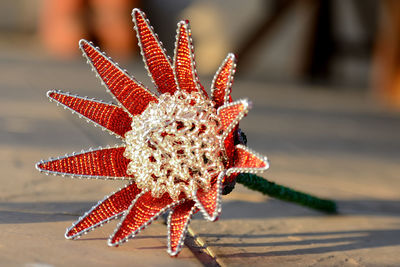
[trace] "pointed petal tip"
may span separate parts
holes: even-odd
[[[226,111],[224,110],[233,106],[242,105],[242,107],[240,111],[239,110],[239,114],[242,114],[243,116],[247,115],[248,111],[252,108],[252,102],[246,98],[242,99],[241,99],[234,102],[227,103],[221,106],[217,109],[217,114],[221,114],[221,112]]]
[[[122,244],[128,242],[130,239],[135,237],[142,228],[138,229],[135,231],[129,234],[122,237],[118,237],[117,235],[118,231],[120,228],[118,225],[117,227],[112,235],[110,235],[107,241],[107,245],[111,247],[117,247]],[[121,222],[123,221],[123,217],[121,221]]]
[[[218,220],[222,210],[221,200],[222,190],[222,181],[226,174],[226,171],[224,171],[219,174],[216,184],[216,188],[214,188],[214,192],[211,191],[207,193],[209,197],[208,197],[204,196],[199,196],[199,189],[195,194],[194,200],[195,202],[195,206],[200,210],[203,215],[203,217],[207,220],[212,222]],[[212,199],[211,200],[208,198],[211,197]]]
[[[129,240],[129,238],[136,236],[134,235],[136,234],[132,233],[123,237],[118,237],[117,234],[124,219],[124,217],[123,217],[114,231],[109,237],[107,241],[107,245],[111,247],[116,247]],[[128,214],[126,212],[124,216]]]
[[[77,232],[75,228],[76,225],[72,225],[71,227],[67,228],[66,229],[66,233],[65,231],[64,237],[69,240],[74,240],[79,239],[82,235],[87,233],[87,231],[83,231]]]
[[[40,166],[45,162],[43,160],[38,162],[35,164],[35,168],[39,171],[42,172],[43,170],[44,169]]]
[[[243,155],[236,159],[235,166],[227,170],[227,176],[232,174],[247,173],[260,173],[266,171],[270,166],[269,159],[265,156],[253,151],[244,145],[240,144],[235,146],[235,153],[241,153],[237,155]]]
[[[169,248],[168,247],[167,252],[171,257],[176,257],[180,252],[182,248],[177,249],[173,250]]]
[[[139,13],[143,15],[144,14],[142,10],[141,12],[141,9],[137,8],[133,8],[132,13],[131,12],[132,16],[133,16]]]
[[[228,53],[227,57],[223,61],[221,65],[214,76],[211,87],[212,98],[216,103],[216,108],[228,103],[232,102],[231,94],[232,86],[234,78],[234,75],[236,71],[236,56],[232,53]]]
[[[48,92],[47,90],[46,96],[49,98],[54,98],[52,97],[56,92],[56,90],[49,90]]]
[[[235,64],[237,62],[237,58],[235,54],[230,52],[231,53],[228,53],[227,57],[228,61],[229,59],[233,61]]]
[[[55,100],[55,95],[57,94],[61,94],[69,96],[72,94],[69,92],[64,92],[60,90],[56,89],[52,89],[48,91],[47,90],[46,95],[50,100],[51,102],[54,98]]]
[[[99,48],[94,46],[93,42],[89,41],[85,39],[80,39],[79,42],[79,48],[80,48],[82,52],[86,54],[86,50],[88,46],[91,47],[96,50],[99,50]]]
[[[246,102],[246,108],[248,111],[253,108],[253,102],[249,100],[246,99],[247,104]]]
[[[189,20],[182,20],[177,23],[178,28],[183,27],[185,27],[187,29],[189,25]]]
[[[50,158],[47,160],[42,160],[36,163],[35,166],[35,167],[39,172],[49,174],[53,172],[49,170],[48,169],[46,165],[48,163],[52,161],[58,159],[56,158]]]
[[[117,241],[113,240],[113,236],[110,236],[110,237],[107,242],[107,245],[111,247],[116,247],[121,243],[119,242],[115,242]]]
[[[270,167],[270,163],[268,157],[260,154],[250,149],[246,146],[241,144],[239,144],[235,147],[244,150],[250,154],[258,158],[263,164],[264,165],[259,167],[256,169],[262,172],[266,170]]]
[[[42,160],[36,163],[35,166],[35,167],[39,172],[47,174],[51,174],[55,175],[54,172],[51,171],[46,168],[46,164],[54,160],[56,160],[58,159],[50,158],[47,160]]]
[[[220,214],[220,211],[215,211],[211,214],[206,211],[202,204],[198,204],[200,203],[197,199],[196,201],[196,207],[200,210],[203,215],[203,217],[207,220],[211,222],[217,221],[218,218]]]
[[[175,79],[178,84],[180,89],[187,92],[192,92],[194,91],[202,93],[208,99],[208,95],[204,88],[201,84],[198,77],[196,67],[193,42],[192,41],[190,28],[188,20],[181,20],[177,25],[176,37],[174,54],[173,67],[174,71]]]
[[[104,54],[104,52],[101,52],[99,49],[99,47],[96,47],[92,41],[89,41],[85,39],[80,39],[79,42],[79,47],[84,54],[85,57],[89,56],[85,53],[87,53],[87,47],[91,47],[92,48],[98,52],[102,54]]]
[[[248,110],[252,108],[252,101],[248,100],[250,99],[245,98],[237,101],[237,102],[241,103],[244,107],[244,109],[248,111]]]
[[[79,47],[82,49],[84,45],[88,45],[89,43],[90,42],[84,39],[80,39],[79,42]]]
[[[178,86],[176,82],[171,60],[167,55],[165,50],[162,44],[146,16],[145,13],[138,9],[134,9],[132,12],[132,19],[135,26],[134,27],[138,41],[139,47],[147,70],[152,79],[152,81],[160,93],[164,93],[168,92],[172,94],[176,91]]]
[[[270,163],[269,159],[265,156],[260,156],[260,158],[264,163],[264,167],[259,171],[263,171],[262,172],[268,169],[269,169],[270,165]]]
[[[168,227],[168,247],[167,251],[171,256],[175,256],[179,254],[183,247],[185,238],[188,231],[189,224],[191,220],[192,215],[198,210],[195,205],[195,201],[190,200],[186,200],[180,204],[175,207],[169,214],[167,223]]]
[[[135,26],[137,26],[137,22],[136,21],[139,16],[143,18],[145,20],[147,20],[146,14],[140,9],[138,8],[134,8],[132,11],[131,15],[132,17],[133,23],[134,21]]]
[[[72,229],[71,228],[67,228],[65,233],[64,237],[69,240],[72,240],[77,238],[77,234],[72,235],[71,233],[70,233]]]
[[[68,92],[63,92],[59,90],[53,89],[51,90],[50,90],[46,92],[46,96],[51,100],[55,99],[55,94],[59,94],[70,95],[70,93]]]

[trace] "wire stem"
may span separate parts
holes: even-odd
[[[237,182],[253,190],[260,192],[265,195],[266,195],[282,200],[295,203],[317,210],[328,213],[337,213],[337,209],[336,204],[334,201],[323,199],[301,192],[292,189],[269,181],[265,179],[254,174],[246,173],[242,173],[237,176],[236,181]]]

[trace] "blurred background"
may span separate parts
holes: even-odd
[[[200,75],[211,75],[217,68],[227,52],[234,52],[239,58],[238,76],[247,79],[304,85],[317,85],[330,90],[356,90],[368,94],[372,93],[375,100],[387,107],[400,109],[400,81],[397,77],[400,70],[400,25],[399,20],[400,8],[397,1],[355,0],[252,0],[248,1],[232,0],[205,1],[187,0],[166,1],[156,0],[68,0],[16,0],[0,2],[0,42],[3,49],[3,58],[13,54],[24,55],[30,53],[41,59],[74,60],[80,53],[77,47],[77,41],[81,38],[92,40],[115,59],[125,62],[133,62],[140,61],[129,11],[134,7],[140,7],[145,11],[169,52],[173,51],[176,22],[180,19],[189,19],[194,33],[194,39]]]

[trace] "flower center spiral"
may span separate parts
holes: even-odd
[[[167,192],[174,200],[178,199],[181,193],[185,193],[187,198],[192,198],[198,188],[208,189],[212,180],[224,169],[223,158],[223,152],[220,145],[221,136],[219,119],[211,101],[206,99],[198,92],[187,93],[183,91],[177,91],[174,95],[166,94],[160,95],[158,103],[150,103],[146,110],[141,114],[132,118],[132,130],[125,134],[126,149],[123,155],[130,160],[127,170],[128,175],[133,175],[137,186],[141,189],[150,191],[154,197],[160,197]]]

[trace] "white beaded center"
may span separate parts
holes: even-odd
[[[166,191],[175,201],[183,191],[187,198],[193,198],[194,194],[198,188],[209,189],[211,179],[216,176],[224,169],[223,158],[220,143],[221,136],[220,129],[220,123],[211,101],[204,98],[201,94],[196,92],[189,93],[178,91],[173,96],[167,93],[160,95],[158,103],[150,103],[144,112],[132,118],[132,130],[126,133],[125,137],[126,145],[124,156],[130,160],[127,171],[128,175],[133,175],[138,188],[150,191],[154,197],[161,197]]]

